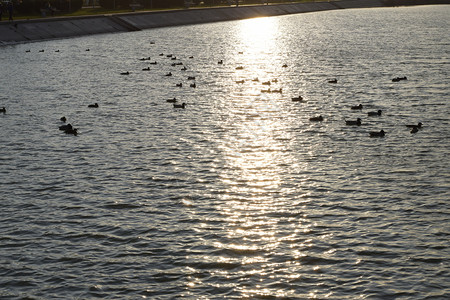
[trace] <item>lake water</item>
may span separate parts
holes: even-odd
[[[6,106],[6,114],[0,113],[0,181],[2,209],[0,213],[0,299],[100,298],[199,299],[316,299],[450,299],[450,133],[449,129],[450,97],[450,5],[391,8],[342,10],[160,29],[22,44],[0,48],[0,107]],[[66,134],[58,129],[62,115],[78,130],[78,136]],[[165,100],[175,98],[187,108],[178,110]],[[405,125],[423,123],[422,129],[413,134]],[[345,120],[362,119],[362,126],[347,126]],[[370,137],[368,132],[385,130],[385,137]],[[309,117],[322,115],[323,122],[310,122]],[[366,112],[382,110],[382,116],[368,116]],[[293,102],[290,98],[301,95],[305,102]],[[407,80],[392,82],[392,78],[407,76]],[[269,88],[283,93],[264,93]],[[363,110],[350,109],[362,103]],[[99,108],[87,108],[97,101]]]

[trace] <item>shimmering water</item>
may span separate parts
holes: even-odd
[[[449,55],[450,6],[344,10],[161,29],[17,45],[0,48],[0,107],[6,106],[6,114],[0,114],[0,186],[1,190],[0,231],[0,298],[5,299],[95,298],[218,299],[224,298],[343,299],[446,299],[450,298],[449,233],[450,210]],[[78,136],[68,135],[58,129],[62,115],[79,130]],[[186,109],[175,109],[165,100],[174,97],[187,104]],[[424,123],[424,127],[413,135],[404,124]],[[282,89],[282,93],[264,93],[264,81],[271,81],[270,89]],[[360,117],[363,126],[345,126],[345,121]],[[385,138],[370,138],[369,131],[385,130]],[[383,110],[381,117],[367,117],[367,111]],[[303,95],[305,103],[291,102],[291,97]],[[323,115],[323,122],[309,122],[309,117]],[[392,82],[391,78],[407,76],[407,81]],[[362,103],[362,111],[349,108]],[[86,107],[97,101],[99,108]],[[327,83],[336,77],[338,84]]]

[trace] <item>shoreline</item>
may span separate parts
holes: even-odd
[[[72,17],[57,17],[41,19],[22,20],[0,23],[0,46],[4,46],[39,41],[67,38],[98,34],[136,31],[155,28],[227,21],[273,16],[343,9],[386,7],[405,5],[442,4],[450,4],[450,0],[436,0],[432,1],[416,0],[343,0],[339,1],[298,3],[228,7],[196,8],[176,10],[121,13],[115,14]]]

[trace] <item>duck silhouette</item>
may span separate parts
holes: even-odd
[[[60,118],[60,122],[61,121],[65,123],[67,120],[65,116],[64,116]]]
[[[360,126],[361,124],[361,119],[359,118],[356,119],[358,120],[348,120],[344,121],[346,122],[346,125],[355,126],[353,125]]]
[[[150,67],[146,67],[148,68],[143,68],[142,71],[150,71]]]
[[[371,132],[369,133],[370,137],[384,137],[385,135],[385,134],[384,130],[380,130],[379,132]]]
[[[368,112],[368,116],[381,116],[382,112],[382,110],[377,110],[379,111],[374,112],[376,111]]]
[[[6,109],[7,108],[4,107],[0,108],[0,113],[4,113],[5,114],[6,113]]]
[[[77,128],[69,128],[71,129],[67,129],[63,131],[67,134],[71,134],[77,136],[78,132],[77,133]]]
[[[334,84],[338,82],[336,78],[334,79],[332,79],[327,82],[329,83],[333,83]]]
[[[98,108],[99,107],[98,103],[93,103],[95,104],[89,104],[88,107],[91,108]]]
[[[361,110],[363,108],[362,104],[360,104],[356,106],[352,106],[351,109],[354,110]]]
[[[120,75],[128,75],[131,73],[128,71],[124,72],[121,72]]]
[[[175,97],[171,99],[167,99],[166,102],[173,103],[177,102],[177,100]]]
[[[71,124],[70,123],[68,124],[59,126],[59,130],[63,131],[72,129],[73,128]]]
[[[186,103],[183,102],[182,104],[175,104],[174,102],[173,107],[176,108],[180,108],[185,109]]]
[[[299,102],[303,101],[303,97],[301,96],[297,96],[299,97],[294,97],[290,99],[294,102]]]
[[[398,82],[403,80],[407,80],[407,77],[405,76],[403,77],[397,77],[392,79],[392,82]]]
[[[320,115],[321,116],[313,117],[309,118],[309,121],[318,122],[323,121],[323,117]]]

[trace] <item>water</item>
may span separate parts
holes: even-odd
[[[446,299],[450,297],[449,201],[450,197],[449,70],[449,6],[343,10],[66,39],[3,47],[0,51],[0,106],[6,106],[7,114],[0,114],[0,180],[2,207],[0,214],[0,298],[5,299],[93,298],[210,299],[232,298],[333,299]],[[61,115],[80,130],[77,137],[58,130]],[[273,81],[270,89],[282,88],[283,93],[261,93],[263,81]],[[188,106],[177,110],[164,100],[175,97]],[[425,124],[417,134],[411,134],[404,124]],[[369,131],[386,130],[385,138],[369,138]],[[361,117],[363,126],[346,126],[344,121]],[[367,111],[383,110],[380,117],[367,117]],[[291,98],[302,94],[306,103],[291,102]],[[309,117],[323,115],[324,122],[309,122]],[[196,88],[189,87],[188,76],[195,76]],[[393,83],[391,78],[407,76],[409,80]],[[350,110],[350,106],[362,103],[363,111]],[[157,66],[138,59],[150,56]],[[100,103],[98,109],[87,108],[87,104]],[[327,83],[332,78],[339,79],[337,84]],[[165,57],[172,53],[178,60]],[[140,71],[149,65],[152,71]]]

